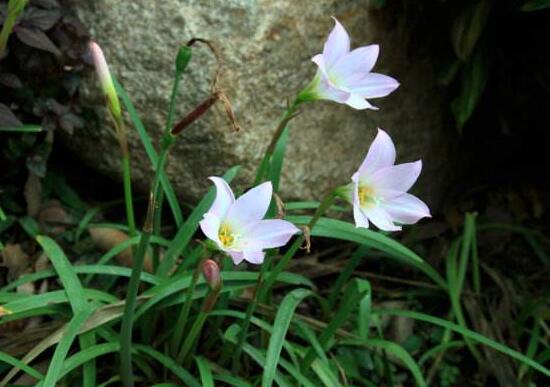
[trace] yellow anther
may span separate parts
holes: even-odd
[[[234,237],[230,227],[225,224],[220,227],[220,228],[218,236],[220,241],[223,246],[227,248],[231,246],[232,245],[234,241]]]
[[[373,191],[370,187],[366,186],[359,186],[358,193],[359,202],[361,207],[364,207],[365,205],[374,204],[376,201]]]

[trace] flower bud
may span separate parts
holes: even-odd
[[[206,281],[212,290],[218,290],[221,286],[221,281],[220,270],[218,265],[215,261],[211,259],[206,259],[203,264],[202,270]]]
[[[96,42],[92,41],[89,45],[90,52],[92,56],[95,68],[100,81],[101,86],[107,98],[108,107],[115,119],[119,120],[121,117],[121,110],[119,100],[114,85],[109,68],[101,48]]]
[[[179,50],[176,59],[176,70],[179,74],[180,73],[184,72],[189,62],[190,62],[192,50],[191,47],[187,46],[182,46]]]

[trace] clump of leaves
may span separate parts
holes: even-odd
[[[3,27],[2,36],[6,41],[0,60],[0,128],[4,128],[0,133],[0,162],[6,171],[1,178],[0,202],[7,209],[18,212],[18,208],[14,204],[22,199],[20,194],[25,177],[18,172],[24,164],[32,175],[41,179],[45,177],[47,161],[53,143],[55,130],[60,129],[71,134],[75,128],[82,127],[81,109],[77,98],[81,75],[86,66],[85,54],[88,37],[85,27],[56,0],[32,0],[25,5],[26,1],[12,0],[7,4],[0,5],[0,23]],[[6,132],[9,127],[25,134]],[[14,16],[13,9],[21,10],[21,5],[25,8]],[[43,133],[35,134],[26,132],[35,132],[41,128]]]

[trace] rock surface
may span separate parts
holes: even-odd
[[[293,121],[281,186],[283,198],[311,199],[320,197],[334,186],[347,183],[364,156],[379,126],[386,129],[397,143],[399,163],[423,158],[424,171],[414,190],[432,206],[437,206],[446,187],[454,137],[454,129],[448,115],[448,105],[435,79],[436,70],[429,56],[411,48],[409,28],[386,11],[368,10],[368,1],[344,2],[329,0],[312,2],[245,0],[196,0],[134,1],[102,0],[89,1],[67,0],[90,31],[91,35],[103,48],[112,69],[133,99],[149,132],[157,140],[164,125],[172,82],[174,57],[179,45],[194,37],[203,37],[215,42],[222,53],[226,69],[222,82],[232,102],[237,117],[244,131],[237,133],[231,131],[222,106],[217,106],[186,130],[174,147],[169,163],[170,176],[181,200],[196,201],[209,185],[208,176],[221,174],[231,166],[239,164],[243,167],[238,181],[244,186],[253,182],[253,173],[284,109],[287,98],[291,98],[311,80],[317,68],[309,59],[322,50],[323,42],[333,25],[330,15],[335,15],[352,35],[352,47],[374,43],[381,45],[380,59],[374,70],[397,78],[402,86],[388,97],[371,101],[381,110],[355,111],[348,107],[329,102],[306,103],[302,114]],[[96,79],[91,76],[82,87],[86,103],[97,108],[100,123],[76,132],[68,144],[91,165],[112,175],[119,174],[118,148],[105,112]],[[182,117],[207,96],[214,65],[212,55],[204,48],[197,48],[184,79],[176,117]],[[131,144],[135,181],[145,188],[152,169],[137,136],[132,133]]]

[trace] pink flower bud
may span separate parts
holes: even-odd
[[[221,285],[221,281],[220,270],[218,265],[215,261],[211,259],[206,259],[203,264],[202,270],[206,281],[213,290],[219,289]]]
[[[95,42],[91,40],[89,47],[100,83],[107,98],[109,108],[114,117],[118,120],[121,116],[121,110],[119,101],[109,69],[107,62],[100,46]]]

